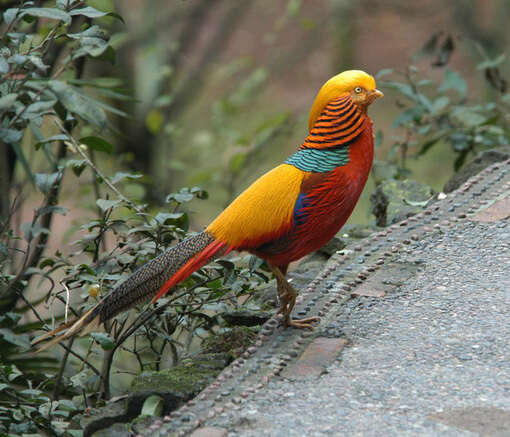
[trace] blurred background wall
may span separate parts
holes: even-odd
[[[297,147],[306,135],[307,113],[317,91],[328,78],[344,69],[362,69],[373,74],[388,67],[403,72],[411,61],[427,77],[440,81],[445,69],[432,64],[438,60],[414,56],[433,35],[443,39],[449,34],[454,49],[448,67],[460,72],[467,80],[470,95],[486,93],[475,65],[482,60],[477,43],[492,57],[505,52],[509,39],[510,2],[506,0],[426,0],[419,2],[400,0],[270,0],[124,0],[120,1],[98,0],[92,3],[104,10],[116,8],[126,21],[125,26],[119,25],[114,38],[117,54],[115,72],[136,95],[137,103],[126,103],[121,109],[134,116],[113,121],[120,134],[113,141],[124,164],[147,175],[146,193],[135,193],[158,203],[169,192],[185,185],[200,185],[210,192],[210,200],[196,206],[195,227],[202,227],[237,194],[264,171],[281,162]],[[427,154],[427,159],[409,163],[414,178],[430,184],[439,191],[452,172],[452,151],[447,147],[439,147]],[[384,90],[387,97],[369,109],[376,128],[384,133],[384,142],[377,151],[377,159],[385,159],[392,145],[403,133],[391,124],[399,109],[398,100],[391,91]],[[367,204],[368,196],[373,187],[371,183],[351,221],[364,222],[370,219]],[[112,68],[98,63],[89,65],[89,69]]]

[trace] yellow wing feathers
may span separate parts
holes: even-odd
[[[300,191],[301,183],[306,173],[289,164],[282,164],[262,176],[236,198],[205,230],[217,239],[225,242],[234,248],[250,247],[254,244],[261,244],[283,234],[292,224],[294,208]]]

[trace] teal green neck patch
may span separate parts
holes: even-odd
[[[318,173],[328,172],[333,170],[338,167],[347,165],[349,161],[349,147],[342,147],[334,149],[316,149],[308,148],[299,150],[288,158],[285,162],[303,171]]]

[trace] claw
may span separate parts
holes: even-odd
[[[297,293],[293,286],[287,281],[281,271],[277,267],[272,267],[273,271],[277,279],[278,289],[280,301],[280,307],[277,312],[277,314],[283,314],[283,325],[286,327],[292,327],[302,329],[313,329],[313,324],[320,321],[320,317],[312,317],[304,319],[292,319],[290,316],[295,304]]]
[[[290,318],[284,322],[285,325],[291,327],[302,329],[312,329],[314,328],[313,323],[315,323],[320,321],[320,317],[309,317],[311,318],[303,319],[292,319]]]

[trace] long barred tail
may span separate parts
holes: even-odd
[[[229,249],[225,243],[215,240],[212,235],[204,231],[188,238],[158,256],[138,269],[90,310],[78,319],[56,329],[37,339],[34,345],[66,329],[67,331],[43,346],[40,351],[48,348],[53,345],[82,331],[89,332],[100,324],[127,310],[150,300],[155,301],[165,294],[173,287],[186,278],[209,261],[214,258],[228,253]]]

